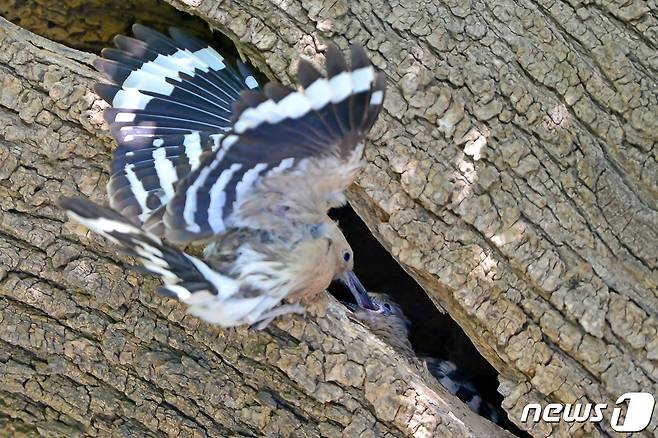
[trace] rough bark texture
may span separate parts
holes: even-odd
[[[363,42],[390,81],[385,109],[367,151],[367,165],[349,199],[379,239],[445,309],[456,319],[502,376],[501,391],[511,418],[517,421],[526,402],[615,402],[618,396],[631,390],[658,394],[658,169],[657,162],[658,110],[656,99],[658,22],[654,1],[469,1],[299,0],[267,1],[167,0],[176,7],[200,16],[215,27],[235,37],[258,66],[289,82],[299,53],[315,59],[329,39],[345,50],[350,42]],[[601,435],[611,433],[608,416],[602,424],[536,424],[530,431],[535,436]],[[658,414],[654,416],[645,436],[658,435]]]
[[[656,78],[658,68],[656,7],[652,2],[564,1],[359,1],[169,0],[174,6],[198,15],[235,39],[261,70],[289,83],[299,52],[314,60],[329,39],[345,50],[349,42],[363,42],[390,80],[386,108],[367,151],[368,164],[349,198],[376,236],[463,328],[500,373],[506,408],[515,422],[527,402],[614,402],[621,393],[632,391],[658,392],[658,178]],[[54,209],[51,199],[80,191],[101,200],[111,141],[101,129],[100,108],[88,85],[97,77],[88,69],[89,56],[58,47],[4,24],[1,31],[0,150],[0,359],[1,365],[0,430],[24,429],[66,435],[78,430],[162,434],[205,432],[212,435],[275,433],[285,428],[298,434],[419,434],[442,422],[435,434],[483,433],[476,420],[449,421],[444,403],[430,404],[441,390],[428,391],[415,370],[346,319],[341,308],[333,306],[326,320],[286,319],[267,332],[221,331],[183,316],[182,307],[153,295],[153,283],[129,272],[101,239],[82,234]],[[612,434],[607,417],[601,424],[537,424],[529,431],[536,436],[592,436]],[[644,435],[658,436],[658,414]]]
[[[0,285],[0,435],[5,436],[295,436],[299,437],[450,436],[506,436],[505,432],[477,416],[441,388],[419,365],[400,357],[360,325],[350,320],[343,306],[332,300],[325,318],[285,317],[260,332],[245,328],[222,330],[185,315],[183,306],[154,294],[155,282],[126,268],[127,258],[116,254],[115,247],[71,222],[53,204],[59,196],[81,194],[103,203],[110,154],[113,144],[102,122],[101,110],[105,106],[90,89],[99,76],[90,66],[94,56],[72,50],[37,36],[0,19]]]

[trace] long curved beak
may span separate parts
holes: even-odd
[[[349,289],[353,295],[359,307],[372,310],[378,310],[377,306],[371,300],[365,288],[361,283],[352,270],[346,270],[339,278]]]

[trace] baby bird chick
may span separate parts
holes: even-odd
[[[363,323],[376,335],[387,343],[400,354],[412,357],[416,355],[409,340],[409,331],[411,323],[404,314],[400,306],[396,303],[386,294],[369,292],[369,297],[375,309],[369,309],[361,307],[357,305],[349,305],[357,319]]]
[[[398,304],[393,301],[390,296],[380,293],[369,293],[372,302],[377,309],[360,308],[356,306],[351,306],[357,319],[369,327],[371,331],[386,342],[400,354],[414,357],[416,355],[409,340],[409,330],[411,324]],[[468,405],[471,410],[497,424],[502,424],[502,417],[501,411],[489,403],[484,401],[474,386],[452,361],[421,355],[419,359],[423,361],[430,372],[448,392],[458,397],[463,402]]]

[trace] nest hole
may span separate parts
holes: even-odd
[[[411,322],[410,340],[416,354],[452,361],[457,366],[475,387],[483,399],[499,409],[503,417],[501,426],[517,436],[524,437],[531,436],[516,427],[506,416],[505,410],[501,406],[504,397],[497,391],[498,381],[498,373],[479,352],[470,339],[456,322],[446,313],[440,312],[419,284],[409,275],[371,233],[366,225],[351,207],[348,205],[330,212],[330,216],[338,222],[354,252],[355,265],[354,271],[367,289],[372,292],[386,293],[400,305]],[[338,300],[349,302],[353,302],[353,297],[345,287],[335,282],[328,289]]]

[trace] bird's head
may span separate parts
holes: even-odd
[[[354,297],[359,307],[375,310],[375,306],[372,302],[365,288],[361,283],[353,271],[354,263],[354,254],[347,240],[336,222],[329,220],[325,225],[325,232],[330,241],[330,257],[334,258],[335,265],[334,279],[342,282],[347,286]]]
[[[383,316],[390,316],[399,319],[404,325],[409,326],[410,322],[405,315],[401,307],[397,303],[393,301],[389,295],[381,293],[370,293],[369,296],[377,309],[369,309],[369,311],[381,314]]]
[[[351,306],[357,319],[369,327],[373,333],[380,337],[401,353],[414,354],[408,338],[411,323],[407,318],[399,305],[392,300],[388,295],[381,293],[370,293],[369,295],[375,309],[371,309],[361,308],[357,306]]]
[[[361,308],[357,306],[351,305],[348,306],[363,319],[388,319],[388,322],[394,324],[398,325],[406,330],[410,327],[411,323],[404,313],[402,309],[397,303],[393,301],[389,295],[382,293],[374,293],[372,292],[368,294],[374,308]]]

